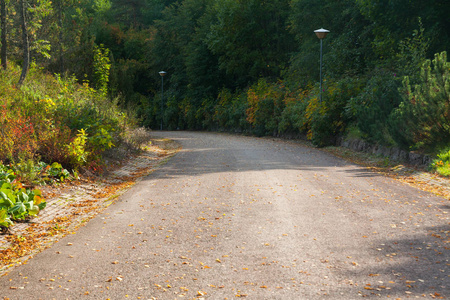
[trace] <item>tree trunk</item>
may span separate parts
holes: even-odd
[[[6,14],[6,0],[1,0],[0,8],[1,18],[1,45],[2,43],[1,50],[1,64],[3,69],[6,70],[7,68],[7,35]]]
[[[26,16],[25,0],[20,0],[19,4],[19,8],[21,20],[22,33],[23,47],[23,62],[22,71],[18,84],[21,85],[24,81],[28,72],[30,62],[29,41],[27,29]]]
[[[59,0],[58,3],[58,13],[59,33],[59,46],[58,44],[59,50],[59,61],[60,75],[64,77],[64,65],[63,46],[63,0]]]

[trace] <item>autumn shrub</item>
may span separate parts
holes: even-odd
[[[196,118],[200,126],[200,129],[209,130],[217,130],[217,124],[214,118],[215,110],[215,99],[211,98],[208,97],[203,99],[201,104],[196,113]]]
[[[142,127],[138,127],[140,128],[135,128],[127,130],[123,138],[125,143],[129,144],[129,148],[139,150],[143,148],[145,146],[150,143],[150,131]]]
[[[193,129],[197,127],[196,112],[190,98],[186,97],[179,103],[180,115],[178,122],[178,128],[181,129]]]
[[[299,89],[298,91],[292,92],[287,91],[283,99],[285,107],[281,115],[278,131],[283,134],[294,134],[305,133],[305,129],[304,124],[306,123],[305,114],[306,109],[308,105],[310,89]]]
[[[219,92],[218,97],[217,96],[218,101],[215,107],[214,115],[214,119],[217,123],[218,126],[220,130],[229,130],[230,128],[228,127],[229,115],[228,111],[232,104],[233,95],[229,89],[224,88]]]
[[[360,93],[361,87],[361,83],[359,79],[347,78],[334,82],[327,82],[324,86],[322,101],[320,99],[320,91],[315,87],[311,92],[308,105],[305,112],[305,121],[304,126],[307,130],[307,137],[317,146],[321,147],[333,144],[338,136],[344,133],[351,120],[345,113],[345,109],[349,100]]]
[[[15,162],[19,160],[26,160],[34,158],[38,148],[34,126],[29,117],[26,117],[20,108],[14,108],[6,104],[0,105],[0,161],[9,162]]]
[[[17,66],[11,63],[9,69],[1,73],[0,92],[1,99],[0,106],[0,162],[21,164],[24,169],[40,160],[50,163],[58,162],[67,168],[77,169],[91,160],[102,161],[102,156],[105,151],[118,144],[124,134],[125,128],[133,126],[129,116],[118,110],[117,99],[113,101],[107,98],[104,91],[97,91],[91,88],[87,83],[80,85],[74,77],[63,78],[44,73],[33,63],[26,81],[19,89],[13,85],[19,74]]]
[[[253,133],[258,136],[269,135],[273,135],[277,133],[282,112],[284,108],[283,95],[283,87],[281,83],[270,83],[264,79],[260,79],[258,82],[250,87],[247,92],[247,99],[249,107],[247,109],[247,121],[251,124]]]
[[[248,110],[247,94],[243,92],[239,92],[233,93],[229,90],[224,88],[220,92],[218,96],[218,100],[215,106],[214,111],[214,119],[217,123],[218,128],[225,131],[244,132],[248,130],[250,125],[247,119],[246,111]]]

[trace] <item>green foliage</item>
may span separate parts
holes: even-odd
[[[437,157],[433,162],[431,165],[431,168],[436,171],[440,175],[449,177],[450,175],[450,148],[448,148],[443,151],[437,155]]]
[[[281,119],[279,125],[278,131],[283,134],[295,134],[304,133],[305,129],[304,124],[306,124],[305,112],[308,106],[309,102],[309,96],[310,90],[308,89],[306,90],[298,90],[293,92],[287,91],[284,97],[285,108],[281,115]]]
[[[54,179],[61,181],[59,182],[63,182],[71,177],[71,176],[68,170],[64,169],[60,163],[54,162],[49,166],[44,163],[41,163],[40,166],[43,170],[47,170],[48,177],[51,178],[56,178]],[[45,174],[46,173],[42,174],[45,175]]]
[[[35,216],[39,213],[39,211],[45,208],[46,204],[45,200],[42,198],[40,190],[34,189],[36,190],[27,189],[23,188],[20,182],[17,181],[13,172],[13,171],[0,164],[0,227],[6,228],[12,225],[14,221],[25,220]]]
[[[362,14],[371,22],[370,29],[374,36],[372,45],[374,50],[377,55],[378,63],[384,62],[394,62],[400,46],[398,41],[402,41],[405,37],[416,28],[418,17],[423,25],[428,31],[424,33],[424,38],[430,41],[430,53],[435,53],[440,52],[449,48],[449,35],[448,31],[450,23],[448,17],[448,13],[450,6],[450,2],[426,2],[419,0],[398,0],[394,1],[384,0],[357,0],[356,2]]]
[[[88,138],[89,144],[92,148],[94,152],[101,153],[113,147],[114,146],[113,142],[113,138],[110,133],[107,129],[112,130],[112,128],[108,128],[107,126],[100,125],[97,129],[94,135],[93,136]]]
[[[344,133],[351,120],[345,113],[345,108],[351,98],[359,94],[361,87],[361,83],[359,79],[347,78],[336,82],[328,82],[324,85],[325,89],[322,101],[320,101],[320,92],[316,89],[311,93],[308,105],[306,109],[304,126],[308,131],[307,137],[316,145],[320,147],[330,145],[334,143],[336,139],[340,134]]]
[[[260,79],[257,84],[250,87],[247,93],[247,101],[249,105],[247,112],[247,120],[252,126],[253,133],[260,136],[277,133],[282,111],[283,111],[284,107],[282,86],[279,84],[271,84],[264,79]]]
[[[415,84],[416,77],[418,79],[420,72],[420,70],[426,58],[426,53],[429,47],[429,39],[425,37],[425,30],[422,23],[421,19],[419,17],[419,29],[414,30],[411,37],[407,37],[399,43],[399,51],[397,54],[397,65],[401,76],[409,76],[410,80],[413,80],[412,84]]]
[[[90,159],[99,160],[105,151],[118,144],[124,132],[125,128],[131,124],[117,106],[103,95],[85,84],[80,86],[73,77],[65,79],[44,74],[34,66],[30,71],[29,80],[19,89],[15,89],[10,86],[13,77],[18,75],[18,68],[11,63],[9,70],[1,74],[5,80],[0,83],[0,92],[2,96],[2,101],[0,107],[1,122],[0,133],[0,160],[6,163],[10,162],[21,163],[22,168],[32,170],[31,162],[36,162],[40,159],[50,164],[56,162],[61,163],[64,167],[76,169],[88,163]]]
[[[382,70],[376,70],[370,75],[368,80],[361,92],[351,99],[346,106],[347,115],[353,119],[356,126],[366,139],[372,142],[389,145],[395,144],[389,132],[389,117],[394,109],[398,107],[401,101],[401,97],[399,91],[400,82],[396,74],[390,71],[381,69]]]
[[[237,92],[234,94],[229,90],[224,88],[219,94],[218,98],[218,102],[215,108],[214,119],[217,123],[220,130],[235,131],[241,132],[250,130],[250,125],[247,119],[246,113],[249,107],[247,99],[247,93],[241,92],[242,93]]]
[[[210,27],[210,32],[205,39],[208,47],[218,58],[219,68],[236,80],[242,88],[249,80],[256,81],[261,77],[277,77],[284,65],[293,45],[293,36],[285,29],[289,8],[289,1],[284,0],[268,1],[255,0],[243,1],[215,0],[209,12],[214,12],[214,18]]]
[[[70,164],[74,169],[78,169],[79,167],[84,165],[87,161],[88,156],[89,154],[86,149],[86,142],[88,138],[85,129],[80,129],[77,134],[73,141],[66,145],[67,153],[67,158]]]
[[[338,80],[345,76],[353,76],[363,73],[371,63],[374,57],[371,45],[373,37],[370,31],[371,23],[361,14],[354,0],[325,0],[320,2],[312,0],[292,0],[289,18],[289,30],[295,36],[299,49],[291,54],[289,67],[283,78],[292,83],[299,83],[305,87],[318,81],[319,75],[319,55],[320,43],[313,31],[322,27],[331,30],[330,35],[323,42],[324,64],[324,73],[331,79]]]
[[[403,101],[395,112],[392,117],[392,133],[402,146],[428,150],[437,149],[441,149],[447,147],[450,140],[450,103],[449,99],[450,91],[450,62],[447,61],[447,53],[443,52],[435,55],[434,61],[426,60],[422,67],[419,78],[417,80],[417,84],[411,86],[409,77],[405,77],[403,84]]]
[[[111,66],[109,56],[109,49],[105,49],[103,44],[99,45],[101,46],[94,45],[93,67],[94,73],[94,85],[101,94],[106,95],[107,93],[109,78],[110,70]]]

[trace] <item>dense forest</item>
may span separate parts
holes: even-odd
[[[1,4],[2,67],[7,69],[9,60],[22,68],[18,85],[26,81],[27,68],[37,67],[63,78],[72,78],[101,92],[111,101],[138,118],[140,124],[152,129],[159,129],[161,123],[164,129],[217,130],[251,133],[257,135],[306,135],[317,147],[332,144],[338,136],[350,135],[376,143],[435,154],[447,152],[450,145],[450,100],[449,63],[445,51],[450,47],[450,2],[439,0],[422,1],[416,0],[275,0],[271,1],[255,0],[65,0],[3,0]],[[331,31],[323,41],[323,99],[319,98],[319,40],[313,32],[321,27]],[[159,71],[166,71],[163,91]]]

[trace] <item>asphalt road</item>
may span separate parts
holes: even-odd
[[[207,133],[164,132],[157,134],[174,139],[183,145],[183,150],[158,170],[137,184],[106,210],[86,225],[0,279],[1,296],[11,299],[235,299],[358,299],[362,296],[378,298],[437,298],[450,296],[449,235],[449,201],[418,190],[337,158],[320,150],[277,140]]]

